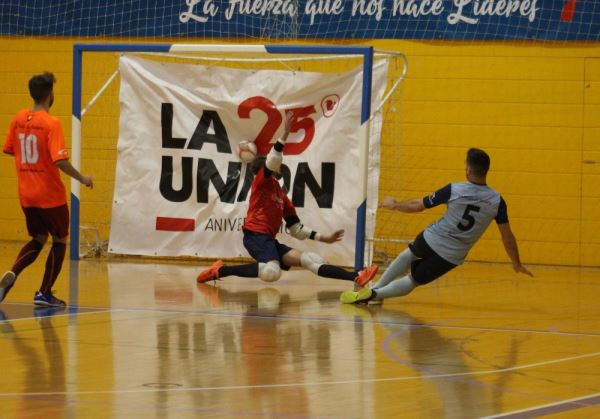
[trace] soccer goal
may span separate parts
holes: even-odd
[[[282,116],[291,111],[293,124],[284,159],[283,182],[304,223],[320,231],[345,228],[348,243],[325,248],[323,255],[333,262],[360,268],[372,259],[380,172],[379,157],[382,137],[399,140],[399,122],[387,123],[386,114],[397,112],[400,102],[397,92],[408,68],[404,54],[360,46],[232,45],[200,44],[75,44],[73,52],[72,165],[95,178],[95,190],[82,190],[76,180],[71,182],[71,259],[102,253],[174,257],[229,258],[244,257],[240,234],[253,175],[235,153],[237,143],[249,140],[256,142],[260,154],[265,154],[282,130]]]

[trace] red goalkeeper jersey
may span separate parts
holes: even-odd
[[[251,192],[249,207],[243,228],[250,231],[267,234],[275,238],[281,227],[283,218],[290,216],[297,216],[294,206],[287,196],[274,176],[265,176],[265,169],[264,167],[259,170],[254,179]]]

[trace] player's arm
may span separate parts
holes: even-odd
[[[449,201],[451,194],[451,184],[449,184],[422,199],[413,199],[402,201],[398,201],[394,198],[389,196],[385,197],[380,205],[380,207],[388,209],[395,210],[407,213],[413,213],[420,212],[428,208],[431,208],[441,204],[447,203]]]
[[[393,210],[399,211],[407,213],[414,213],[423,211],[425,208],[422,201],[423,200],[415,199],[401,201],[398,201],[394,198],[390,196],[386,196],[381,203],[380,207],[388,209]]]
[[[344,235],[344,230],[337,230],[329,234],[321,234],[309,227],[304,225],[296,215],[289,215],[284,218],[286,224],[286,228],[289,234],[293,237],[300,240],[310,239],[330,244],[342,240]]]
[[[14,133],[15,121],[14,118],[10,125],[7,133],[3,147],[3,151],[5,154],[14,155]]]
[[[505,202],[502,198],[499,207],[498,214],[495,219],[499,229],[505,250],[511,260],[514,269],[518,274],[519,272],[533,277],[533,274],[525,267],[521,264],[517,241],[510,227],[509,220],[508,222],[507,207]]]
[[[282,163],[283,157],[283,150],[286,142],[289,135],[291,123],[292,113],[288,112],[285,119],[284,132],[282,138],[278,139],[273,146],[267,156],[265,165],[266,169],[272,172],[280,173],[280,167]]]
[[[310,240],[320,241],[321,235],[310,227],[306,226],[302,223],[297,215],[293,214],[284,216],[287,232],[293,237],[299,240],[312,239]]]
[[[320,234],[311,228],[302,224],[297,214],[294,206],[290,199],[284,194],[283,201],[283,216],[288,234],[297,239],[302,240],[309,239],[317,241],[321,241],[322,237]]]
[[[5,140],[3,147],[3,153],[10,155],[14,155],[13,144],[11,133],[10,130]]]
[[[79,171],[72,166],[68,159],[68,151],[64,142],[64,136],[60,120],[54,118],[51,123],[48,135],[48,142],[51,156],[56,166],[64,173],[90,188],[93,188],[92,177],[82,175]]]
[[[63,172],[69,176],[77,180],[81,183],[90,188],[93,188],[93,181],[91,177],[83,175],[76,169],[72,165],[67,159],[63,159],[55,161],[55,165]]]

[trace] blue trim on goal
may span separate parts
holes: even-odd
[[[364,254],[365,240],[366,218],[366,200],[364,200],[357,209],[356,237],[355,262],[354,270],[359,270],[363,269],[364,265]]]
[[[365,55],[372,51],[372,47],[341,46],[300,46],[278,45],[265,45],[265,48],[268,53],[274,53],[287,54],[291,53],[302,54],[338,54],[361,55]]]
[[[363,55],[363,78],[361,112],[361,124],[365,124],[371,118],[372,72],[374,51],[373,47],[341,46],[298,46],[276,45],[265,45],[265,48],[268,53],[291,54],[310,54]],[[367,189],[361,192],[362,203],[357,210],[356,231],[355,254],[355,269],[360,271],[364,266],[364,259],[366,236],[366,205]],[[368,176],[368,165],[366,171],[360,176]],[[367,158],[365,155],[358,158]]]
[[[133,44],[117,43],[115,44],[74,44],[74,50],[77,51],[115,52],[168,52],[172,46],[172,44]]]
[[[81,79],[82,75],[82,49],[76,44],[73,49],[72,91],[72,115],[80,121],[81,119],[81,101],[82,83]],[[78,197],[71,193],[70,201],[71,205],[70,224],[70,260],[79,260],[79,250],[80,240],[79,233],[80,205]]]
[[[72,115],[81,121],[82,74],[82,56],[84,51],[109,52],[168,52],[171,48],[173,44],[125,44],[120,43],[116,44],[74,44],[73,49],[72,102]],[[71,193],[71,211],[70,252],[70,260],[79,260],[80,232],[79,224],[80,218],[80,201],[78,197]]]
[[[81,120],[81,83],[82,61],[82,50],[77,46],[79,45],[74,45],[73,54],[73,77],[72,81],[73,85],[72,98],[72,115]]]
[[[363,55],[363,77],[361,115],[361,124],[365,124],[369,120],[371,111],[372,77],[373,55],[374,51],[373,47],[347,46],[300,46],[278,45],[263,45],[264,49],[269,53],[276,54],[323,54],[346,55]],[[81,121],[82,65],[82,55],[83,51],[108,52],[169,52],[174,44],[131,44],[120,43],[116,44],[73,44],[73,76],[72,115]],[[359,270],[364,267],[366,215],[366,201],[367,191],[362,189],[361,194],[362,203],[357,209],[355,255],[355,269]],[[71,260],[79,260],[79,247],[80,239],[79,235],[80,205],[79,197],[71,194]],[[368,167],[362,176],[368,176]],[[365,155],[359,158],[367,158]]]
[[[73,44],[73,81],[72,104],[72,115],[81,120],[81,82],[82,60],[82,53],[85,51],[108,52],[168,52],[171,48],[173,44]]]
[[[372,84],[373,53],[373,48],[370,46],[364,54],[363,71],[363,85],[362,96],[361,119],[361,125],[367,122],[371,116],[371,106]]]
[[[80,209],[80,202],[78,197],[71,193],[71,217],[70,226],[71,230],[70,251],[70,260],[79,260],[79,245],[80,239],[79,235]]]

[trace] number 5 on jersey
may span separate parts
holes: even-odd
[[[475,222],[475,218],[469,212],[480,212],[480,206],[471,205],[467,205],[463,214],[461,222],[458,223],[457,226],[461,231],[467,231],[474,227]],[[463,224],[462,219],[467,223]]]

